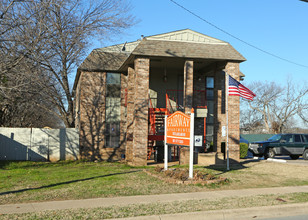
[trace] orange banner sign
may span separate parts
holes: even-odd
[[[167,144],[171,145],[190,146],[190,116],[187,115],[179,111],[177,111],[167,118],[166,129],[168,130],[166,131],[167,135],[166,140]]]

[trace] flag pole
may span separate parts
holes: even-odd
[[[164,127],[165,125],[164,130],[164,169],[165,171],[168,170],[168,152],[167,137],[167,115],[165,115],[164,122]]]
[[[229,125],[228,120],[228,105],[229,89],[229,79],[227,71],[225,75],[226,87],[225,85],[226,91],[226,144],[227,160],[227,171],[231,170],[230,169],[229,164],[229,134],[228,123]]]

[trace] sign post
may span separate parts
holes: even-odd
[[[193,177],[193,157],[194,151],[193,153],[194,149],[194,111],[192,107],[192,109],[190,119],[191,123],[190,121],[190,152],[189,169],[189,178],[192,179]]]
[[[164,170],[167,170],[168,168],[168,153],[167,138],[167,130],[165,127],[164,132]],[[167,126],[167,115],[165,115],[164,121],[166,128]]]
[[[186,115],[182,112],[178,111],[174,113],[170,116],[169,117],[165,116],[165,142],[164,147],[165,157],[164,169],[167,170],[168,168],[168,146],[166,145],[183,146],[188,147],[190,148],[190,152],[189,173],[189,178],[193,178],[193,159],[194,137],[194,111],[192,108],[191,116]]]

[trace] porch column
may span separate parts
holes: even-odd
[[[238,96],[229,96],[228,99],[228,112],[229,140],[229,153],[230,159],[233,159],[229,162],[235,161],[238,161],[240,158],[240,148],[239,144],[240,136],[240,97]],[[225,68],[226,72],[239,82],[240,75],[239,77],[239,63],[229,62],[228,62]]]
[[[186,60],[184,64],[184,95],[183,93],[184,101],[184,113],[186,114],[190,114],[192,106],[193,100],[193,60]]]
[[[190,114],[193,102],[193,61],[191,60],[186,60],[184,64],[184,92],[183,97],[184,113],[186,114]],[[180,149],[180,157],[179,161],[181,165],[184,164],[188,164],[189,162],[189,148],[185,147]]]
[[[127,163],[132,164],[133,160],[133,148],[134,124],[134,117],[135,101],[134,103],[135,97],[135,71],[132,67],[128,67],[127,86],[127,120],[126,124],[127,128],[126,137],[126,150],[125,154],[126,160]]]
[[[134,165],[142,166],[147,165],[147,156],[148,134],[148,105],[149,99],[148,95],[149,91],[149,79],[150,59],[143,57],[137,57],[134,62],[135,76],[135,82],[134,86],[135,90],[134,109],[134,113],[133,136],[133,161],[132,161]]]
[[[222,69],[225,67],[220,67],[222,68],[216,68],[215,71],[215,76],[214,97],[214,103],[215,108],[214,113],[215,111],[214,124],[214,151],[218,153],[222,153],[222,142],[226,142],[226,138],[222,136],[222,127],[227,125],[226,124],[226,108],[225,104],[226,102],[225,95],[226,97],[225,78],[225,74]]]

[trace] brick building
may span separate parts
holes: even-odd
[[[238,65],[246,59],[228,43],[185,28],[185,30],[145,37],[137,41],[93,50],[78,69],[74,85],[75,97],[76,125],[80,131],[80,144],[82,157],[94,159],[114,160],[125,159],[128,163],[136,165],[145,165],[153,146],[162,146],[163,135],[163,125],[160,119],[165,115],[179,110],[189,114],[192,107],[196,110],[195,127],[195,134],[202,138],[201,146],[195,149],[201,152],[210,152],[216,156],[222,153],[225,139],[222,134],[222,127],[226,125],[225,102],[225,71],[235,79],[240,80],[241,74]],[[239,96],[230,96],[228,104],[229,114],[229,141],[230,159],[239,160],[239,140],[240,136],[239,123]],[[180,148],[180,156],[183,162],[187,148]]]

